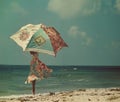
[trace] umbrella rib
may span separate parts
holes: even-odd
[[[54,56],[55,56],[55,53],[53,51],[49,51],[44,49],[40,49],[32,48],[26,48],[25,51],[32,51],[44,53]]]

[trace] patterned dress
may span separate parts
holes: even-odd
[[[24,83],[31,83],[32,81],[40,79],[40,80],[45,78],[49,77],[51,72],[52,72],[52,69],[48,68],[43,62],[38,59],[34,60],[32,60],[31,63],[30,68],[30,72],[26,82]]]

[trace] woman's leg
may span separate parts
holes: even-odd
[[[36,80],[35,80],[33,81],[32,82],[32,92],[34,96],[35,94],[35,86]]]

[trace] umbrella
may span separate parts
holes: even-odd
[[[41,53],[45,53],[51,55],[56,56],[57,52],[61,50],[64,47],[68,47],[68,46],[64,41],[60,35],[60,33],[53,27],[46,26],[42,24],[32,25],[34,24],[28,24],[24,26],[21,29],[9,38],[13,39],[21,48],[22,46],[23,51],[32,51]]]

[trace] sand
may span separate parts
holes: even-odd
[[[29,95],[21,95],[17,96],[17,95],[8,96],[0,97],[0,102],[120,102],[120,88],[92,88],[90,89],[80,89],[71,91],[57,92],[51,92],[43,94]]]

